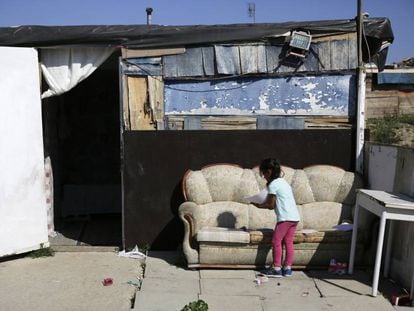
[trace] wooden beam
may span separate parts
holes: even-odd
[[[128,82],[127,77],[126,75],[122,75],[122,102],[123,120],[124,124],[123,125],[125,130],[130,130],[131,126],[130,125],[129,104],[128,89]]]
[[[162,76],[148,76],[148,89],[150,105],[154,115],[153,117],[155,122],[157,123],[157,129],[163,124],[164,114],[164,84]]]
[[[168,117],[168,129],[171,130],[183,130],[184,128],[184,117]]]
[[[350,119],[348,118],[307,118],[303,121],[307,122],[320,123],[350,123]]]
[[[128,76],[128,98],[130,122],[131,130],[156,130],[152,121],[151,113],[145,106],[148,102],[147,81],[146,77],[136,77]]]
[[[202,129],[209,130],[226,130],[247,129],[256,129],[256,118],[244,117],[209,117],[201,120],[201,125]]]
[[[170,55],[181,54],[185,53],[186,49],[184,48],[171,48],[149,49],[130,49],[122,48],[122,57],[123,59],[128,58],[151,57]]]

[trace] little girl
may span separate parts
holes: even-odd
[[[273,245],[273,266],[261,272],[266,276],[273,277],[291,276],[292,272],[291,267],[293,263],[294,250],[293,241],[295,231],[300,218],[292,190],[288,182],[281,177],[281,172],[280,163],[274,159],[264,159],[260,166],[260,172],[267,182],[268,194],[265,202],[260,204],[252,203],[259,208],[274,209],[277,217],[277,223],[275,227],[272,241]],[[282,269],[282,241],[285,245],[286,251],[285,261]]]

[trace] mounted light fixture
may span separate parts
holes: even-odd
[[[289,49],[288,56],[292,55],[293,56],[301,57],[302,58],[306,57],[306,54],[310,47],[311,42],[313,37],[309,34],[305,32],[301,31],[292,31],[291,34],[289,44]]]

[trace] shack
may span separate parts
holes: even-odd
[[[10,47],[17,51],[28,48],[37,52],[41,71],[42,100],[36,99],[41,110],[43,154],[51,159],[54,181],[54,223],[69,215],[110,213],[118,216],[123,247],[148,244],[154,249],[176,249],[183,238],[183,228],[177,216],[178,205],[182,202],[181,179],[185,171],[218,162],[233,163],[252,168],[264,157],[275,156],[286,165],[299,169],[312,164],[332,164],[351,171],[355,169],[357,62],[356,20],[334,20],[269,24],[206,25],[186,26],[130,25],[94,26],[23,26],[0,29],[0,59],[7,49],[9,59],[14,59]],[[394,39],[388,18],[370,18],[364,20],[363,58],[365,62],[375,62],[380,71],[384,68],[388,46]],[[47,208],[42,200],[36,200],[40,215]],[[17,62],[9,71],[16,71],[25,63]],[[0,203],[7,204],[7,196],[0,196]],[[2,115],[5,107],[9,104],[3,101],[1,105]],[[3,72],[1,79],[14,76]],[[20,108],[17,118],[27,113]],[[1,215],[2,221],[8,222],[7,216]],[[13,231],[21,230],[16,222]],[[25,218],[25,212],[20,211],[19,217]],[[0,148],[9,148],[6,141]],[[103,226],[101,234],[108,234]]]

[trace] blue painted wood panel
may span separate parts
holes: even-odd
[[[378,73],[377,78],[378,84],[414,84],[414,73]]]
[[[351,75],[326,75],[324,76],[290,77],[247,78],[207,81],[165,81],[164,95],[165,107],[165,114],[170,115],[174,114],[203,115],[313,115],[336,116],[353,116],[355,108],[355,77]]]

